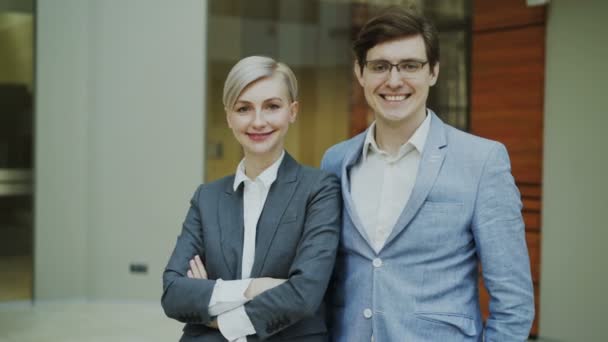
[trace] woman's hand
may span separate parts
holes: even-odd
[[[207,279],[207,273],[202,261],[197,254],[194,258],[189,261],[190,268],[187,272],[187,278],[203,279]],[[217,319],[213,319],[212,321],[205,324],[207,326],[214,329],[218,329]]]
[[[202,279],[208,279],[207,273],[202,261],[198,255],[197,255],[192,259],[190,260],[189,264],[190,268],[187,273],[187,277],[189,278]]]
[[[248,299],[252,299],[258,295],[266,291],[282,284],[287,280],[285,279],[281,279],[265,277],[263,278],[254,278],[245,292],[245,297]]]

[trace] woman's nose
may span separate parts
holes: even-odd
[[[253,127],[264,127],[266,124],[265,115],[262,109],[261,108],[257,108],[259,109],[256,109],[252,124]]]

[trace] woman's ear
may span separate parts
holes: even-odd
[[[232,129],[231,124],[229,117],[229,113],[230,113],[228,109],[229,108],[224,107],[224,108],[226,115],[226,120],[229,128]]]
[[[299,109],[299,102],[297,101],[293,101],[290,105],[290,118],[289,122],[293,124],[296,120]]]

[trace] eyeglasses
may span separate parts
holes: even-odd
[[[391,71],[394,66],[400,74],[404,77],[415,77],[423,68],[429,61],[407,60],[401,61],[397,64],[393,64],[388,61],[384,60],[371,60],[365,62],[365,66],[371,73],[376,75],[383,76],[388,75]]]

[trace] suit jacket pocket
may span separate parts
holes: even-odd
[[[476,336],[478,332],[475,322],[470,316],[458,313],[430,312],[418,312],[414,314],[418,321],[417,326],[420,333],[424,334],[428,332],[433,332],[434,336],[438,338],[444,334],[447,337],[455,335],[453,333],[455,329],[460,332],[460,334],[470,337]]]
[[[287,212],[286,212],[281,219],[280,224],[285,224],[293,222],[297,220],[297,216],[295,213]]]
[[[437,202],[425,201],[412,224],[411,229],[413,235],[422,239],[425,243],[430,245],[455,242],[451,239],[462,235],[461,228],[466,226],[464,223],[464,204],[457,202]]]

